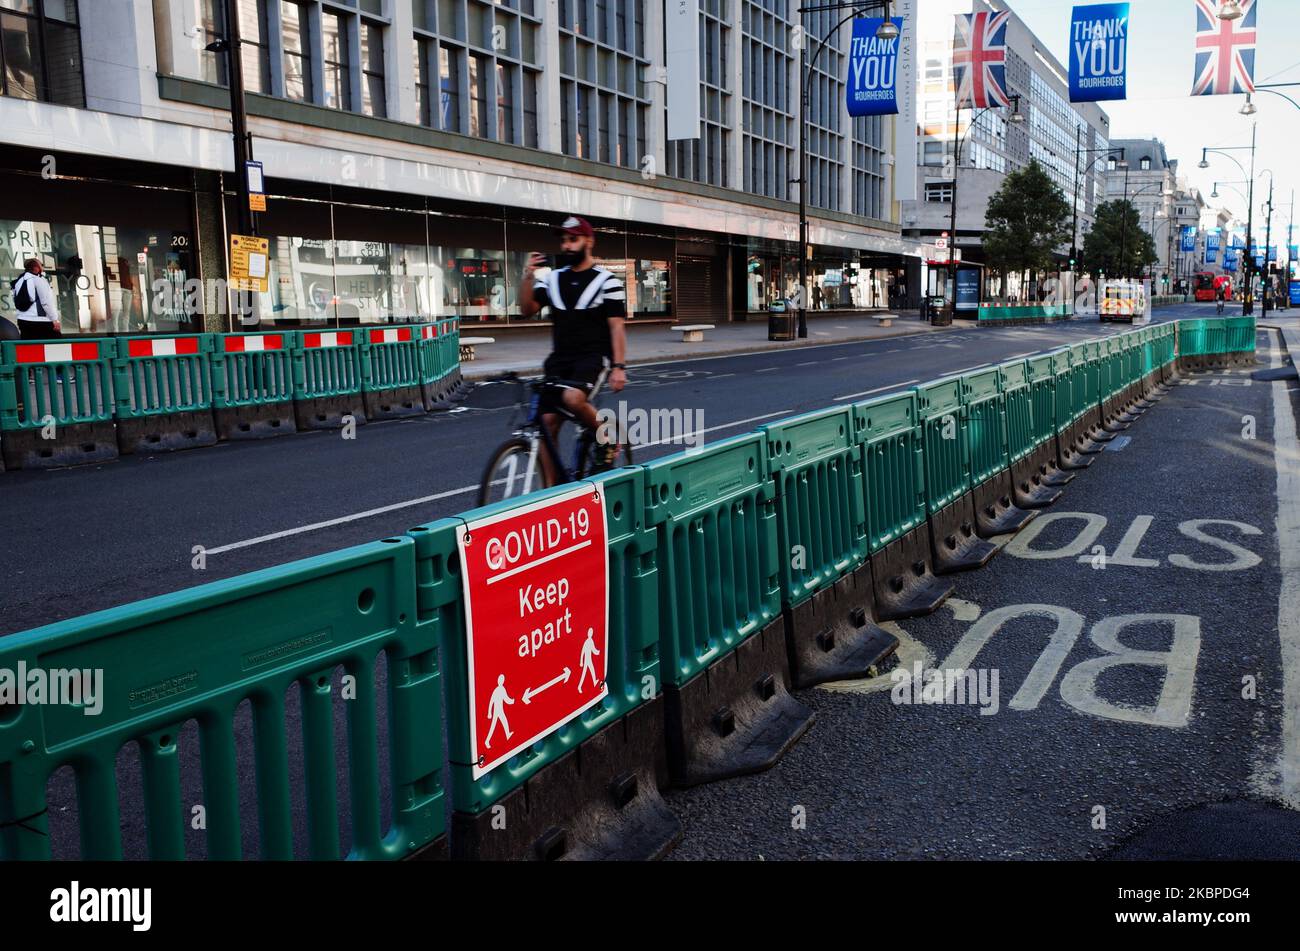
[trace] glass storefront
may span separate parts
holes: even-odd
[[[126,187],[111,193],[92,183],[77,181],[51,181],[42,201],[32,201],[32,178],[0,171],[0,316],[15,318],[10,282],[21,274],[27,258],[38,257],[54,293],[63,333],[83,334],[172,332],[202,329],[202,301],[185,293],[196,272],[189,194],[165,189],[144,190]]]

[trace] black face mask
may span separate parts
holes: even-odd
[[[585,252],[581,251],[561,251],[556,256],[556,262],[558,267],[570,267],[575,266],[580,263],[585,259]]]

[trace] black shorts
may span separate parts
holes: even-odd
[[[606,358],[600,355],[590,355],[566,356],[553,353],[545,360],[543,371],[544,375],[566,381],[570,384],[582,384],[585,393],[590,394],[593,388],[606,368]],[[550,388],[544,396],[543,411],[559,413],[567,418],[573,418],[572,414],[562,404],[561,387]]]

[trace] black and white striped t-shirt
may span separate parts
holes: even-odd
[[[544,280],[537,280],[534,289],[535,302],[549,308],[553,329],[553,352],[565,356],[598,355],[613,358],[608,319],[626,317],[626,294],[622,282],[608,270],[597,265],[579,272],[567,267],[552,270]]]

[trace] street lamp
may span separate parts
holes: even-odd
[[[1251,94],[1247,92],[1245,103],[1239,111],[1241,115],[1248,116],[1254,115],[1258,111],[1252,100]]]
[[[1247,205],[1246,251],[1244,265],[1244,278],[1246,290],[1243,295],[1242,306],[1243,317],[1253,313],[1253,255],[1251,251],[1253,223],[1253,191],[1255,175],[1254,171],[1256,150],[1257,125],[1252,124],[1252,144],[1248,147],[1203,148],[1202,160],[1197,167],[1204,169],[1209,168],[1208,154],[1212,152],[1222,155],[1232,160],[1247,177],[1248,186]],[[1242,163],[1228,153],[1234,151],[1249,151],[1251,155],[1251,168],[1248,174]]]
[[[234,173],[237,199],[236,218],[240,234],[252,236],[257,234],[249,196],[248,163],[252,158],[251,136],[247,128],[245,94],[242,71],[242,44],[240,36],[238,15],[235,0],[222,0],[220,7],[225,21],[225,35],[206,45],[205,51],[225,55],[230,103],[234,158]],[[236,292],[242,330],[255,329],[256,320],[252,316],[252,301],[247,291],[241,290]]]
[[[1125,147],[1093,149],[1081,149],[1081,139],[1082,125],[1076,125],[1075,167],[1072,210],[1071,271],[1075,268],[1078,258],[1078,213],[1080,186],[1083,179],[1104,155],[1108,160],[1118,154],[1117,163],[1125,158]],[[1081,155],[1099,153],[1089,163],[1080,173],[1079,166]]]
[[[1270,293],[1271,263],[1269,259],[1269,252],[1271,241],[1271,222],[1273,211],[1274,174],[1270,169],[1260,171],[1260,175],[1267,173],[1270,179],[1268,201],[1261,206],[1261,211],[1267,207],[1267,219],[1264,249],[1264,272],[1262,282],[1263,303],[1262,310],[1266,316],[1270,309]]]
[[[850,10],[848,14],[839,20],[818,43],[810,61],[807,56],[807,30],[803,31],[806,41],[800,44],[800,95],[799,176],[796,180],[799,186],[799,296],[797,336],[804,339],[808,336],[806,316],[809,244],[808,238],[807,187],[808,175],[807,160],[808,88],[810,74],[823,48],[845,23],[864,13],[883,8],[885,17],[876,33],[877,38],[884,40],[896,39],[900,30],[890,17],[890,0],[858,0],[858,2],[832,2],[800,7],[797,12],[803,14],[837,10]]]
[[[949,312],[950,319],[954,319],[956,310],[956,263],[958,172],[960,165],[961,149],[965,138],[973,132],[979,119],[985,114],[998,106],[988,106],[974,114],[965,134],[959,135],[960,104],[959,103],[954,116],[954,132],[953,175],[947,273],[947,279],[951,296]],[[1018,125],[1026,120],[1020,110],[1021,96],[1012,94],[1008,98],[1013,110],[1007,121]]]
[[[1217,13],[1218,18],[1222,20],[1229,21],[1238,19],[1242,17],[1243,13],[1237,0],[1224,0]]]

